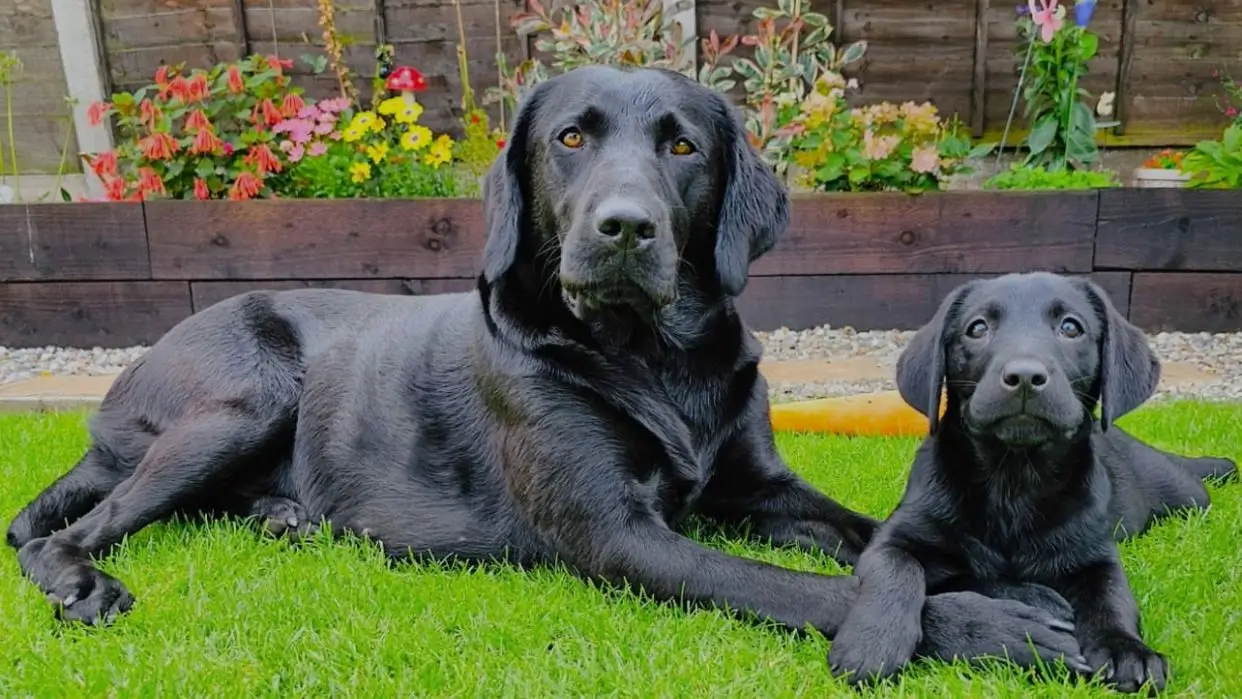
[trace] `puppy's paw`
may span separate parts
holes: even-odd
[[[47,597],[54,607],[57,618],[64,622],[77,622],[89,625],[110,624],[117,616],[130,610],[135,602],[134,598],[120,581],[88,565],[75,565],[64,570],[48,588]]]
[[[275,537],[287,535],[291,538],[305,536],[311,528],[307,512],[300,504],[288,498],[273,496],[264,496],[255,500],[251,507],[249,514],[257,523],[263,532]]]
[[[845,626],[832,642],[828,655],[828,662],[832,676],[843,678],[852,685],[868,684],[881,681],[899,672],[911,659],[919,643],[921,632],[917,626],[906,628],[868,625],[864,626]]]
[[[1148,694],[1154,695],[1164,689],[1169,675],[1169,666],[1166,657],[1146,646],[1140,639],[1117,633],[1086,652],[1089,665],[1101,673],[1106,683],[1122,692],[1135,693],[1145,689]]]

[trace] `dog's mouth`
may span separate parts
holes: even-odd
[[[580,319],[585,320],[616,310],[629,310],[644,318],[650,318],[673,301],[675,295],[669,295],[652,293],[635,283],[597,284],[576,284],[562,282],[562,299],[571,313]]]
[[[997,440],[1007,445],[1025,447],[1034,447],[1047,442],[1063,431],[1047,421],[1034,415],[1024,413],[1001,418],[988,425],[987,432]]]

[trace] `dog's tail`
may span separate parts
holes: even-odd
[[[6,532],[6,543],[18,550],[31,540],[47,536],[71,523],[87,513],[105,497],[124,476],[117,471],[115,459],[111,455],[93,445],[73,468],[47,487],[31,502],[17,514]]]

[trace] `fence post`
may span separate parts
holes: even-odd
[[[91,104],[109,98],[109,83],[104,62],[104,51],[96,20],[97,7],[92,0],[52,0],[53,17],[69,96],[74,102],[72,108],[76,139],[81,153],[97,153],[112,150],[114,145],[110,121],[106,119],[98,125],[91,125],[86,114]],[[87,194],[92,197],[103,196],[103,184],[89,167],[83,167]]]
[[[682,62],[676,68],[693,76],[697,75],[697,54],[698,48],[697,25],[697,9],[695,0],[662,0],[663,6],[662,13],[666,21],[671,20],[677,22],[680,26],[683,41],[690,39],[689,50],[682,57]]]

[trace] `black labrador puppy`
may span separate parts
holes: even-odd
[[[675,72],[591,67],[569,72],[539,85],[522,105],[507,148],[486,177],[485,204],[489,233],[476,292],[411,298],[330,290],[245,293],[204,310],[177,325],[118,377],[91,423],[92,443],[79,463],[18,514],[7,534],[25,573],[52,598],[61,617],[91,623],[126,611],[134,600],[124,586],[91,564],[127,535],[180,511],[252,515],[275,532],[328,520],[334,532],[366,534],[393,556],[477,561],[505,559],[524,565],[560,562],[584,577],[637,586],[658,599],[727,607],[799,630],[810,626],[832,636],[857,594],[856,579],[791,570],[709,549],[679,532],[689,514],[730,526],[746,521],[762,540],[821,549],[845,562],[854,562],[878,524],[818,492],[789,469],[775,450],[765,384],[757,368],[761,349],[734,310],[751,262],[773,246],[789,221],[787,193],[747,141],[739,115],[725,98]],[[940,657],[974,657],[1008,651],[1029,662],[1079,654],[1071,629],[1053,614],[1021,603],[962,591],[932,597],[923,614],[921,652]]]
[[[1032,272],[970,282],[953,291],[899,357],[896,382],[905,401],[929,417],[931,435],[918,450],[902,501],[876,534],[856,566],[862,589],[832,645],[829,658],[833,672],[860,683],[893,674],[912,658],[922,639],[921,611],[926,600],[949,591],[969,590],[1012,597],[1052,610],[1071,608],[1078,639],[1091,671],[1102,670],[1114,686],[1132,693],[1145,683],[1160,690],[1169,672],[1165,658],[1142,642],[1138,609],[1120,562],[1116,541],[1138,534],[1169,513],[1209,506],[1203,479],[1233,475],[1236,465],[1227,459],[1180,457],[1146,446],[1111,423],[1153,395],[1161,369],[1143,334],[1116,311],[1107,294],[1089,280]],[[947,404],[940,418],[942,394],[947,383]],[[1092,415],[1098,401],[1102,415]]]

